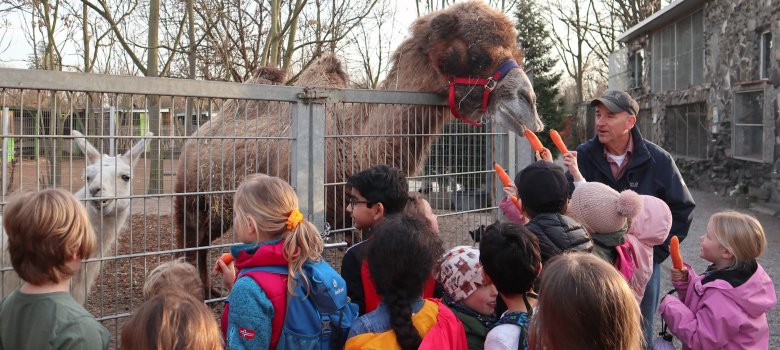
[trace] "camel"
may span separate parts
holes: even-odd
[[[91,144],[84,137],[80,132],[73,130],[72,135],[76,137],[74,140],[84,154],[87,165],[85,171],[85,186],[74,194],[77,198],[88,199],[85,203],[90,222],[96,233],[98,240],[97,250],[89,258],[101,258],[113,255],[112,251],[117,240],[117,236],[123,232],[130,212],[132,185],[132,171],[140,156],[145,150],[148,139],[143,139],[137,142],[130,150],[119,156],[111,156],[102,154]],[[71,292],[75,300],[83,305],[100,271],[102,265],[102,261],[93,261],[85,264],[73,277],[71,284]],[[3,272],[1,289],[3,300],[21,284],[19,276],[13,270]],[[2,267],[11,267],[10,256],[6,251],[2,263]],[[3,242],[2,247],[7,247],[7,237],[3,229],[2,238]],[[153,133],[148,133],[146,137],[150,137]]]
[[[378,135],[374,137],[334,137],[326,139],[325,155],[328,161],[324,170],[326,183],[342,182],[353,172],[378,163],[387,163],[401,169],[409,176],[418,174],[435,139],[431,134],[438,134],[453,114],[465,122],[474,123],[482,118],[491,120],[520,134],[525,128],[539,132],[544,127],[536,112],[533,88],[522,68],[522,51],[517,47],[515,26],[506,15],[479,1],[462,2],[420,18],[412,25],[411,34],[393,53],[388,77],[379,85],[381,90],[430,92],[450,97],[451,113],[424,106],[375,105],[352,108],[339,104],[327,106],[326,135]],[[232,193],[217,192],[235,189],[247,174],[261,172],[286,178],[290,168],[290,145],[279,141],[232,137],[266,137],[291,136],[289,105],[260,101],[245,101],[226,105],[221,117],[205,124],[186,142],[179,160],[175,189],[180,194],[175,198],[174,217],[180,247],[185,248],[188,260],[196,264],[205,285],[209,288],[205,247],[232,227]],[[348,80],[340,62],[334,56],[325,56],[303,72],[295,86],[345,88]],[[328,189],[326,195],[326,214],[332,227],[345,227],[343,220],[344,204],[343,191]],[[477,78],[492,77],[478,82]]]

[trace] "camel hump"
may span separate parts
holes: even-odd
[[[330,87],[343,88],[348,86],[348,76],[343,67],[341,60],[334,54],[328,53],[315,60],[310,66],[303,71],[295,85],[299,86],[316,87]]]
[[[285,72],[278,68],[270,66],[259,67],[254,73],[253,76],[252,81],[259,84],[279,84],[283,83],[286,75]]]

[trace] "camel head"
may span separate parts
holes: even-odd
[[[137,142],[130,150],[119,156],[111,156],[101,153],[90,143],[85,139],[83,134],[73,129],[71,133],[75,138],[75,142],[84,154],[86,159],[85,180],[85,187],[78,192],[77,196],[88,199],[93,198],[85,203],[88,210],[95,210],[106,215],[128,209],[131,201],[129,197],[131,193],[132,171],[140,156],[145,150],[146,144],[150,139],[143,139]],[[149,132],[146,137],[153,136]]]
[[[415,37],[428,38],[421,43],[420,49],[425,50],[434,70],[438,73],[437,83],[447,87],[451,105],[461,117],[473,122],[483,118],[493,121],[519,134],[526,128],[536,132],[542,131],[544,126],[536,111],[536,97],[531,83],[523,70],[523,53],[517,46],[517,35],[512,21],[504,14],[491,8],[482,1],[469,1],[458,3],[443,10],[428,15],[419,19],[412,28]],[[493,87],[492,92],[485,88],[486,83],[458,83],[470,79],[474,82],[479,78],[494,78],[498,70],[502,72],[496,83],[492,82],[487,83]],[[483,105],[485,91],[489,92],[487,105]],[[451,93],[453,80],[455,93]],[[517,65],[511,64],[512,59]]]

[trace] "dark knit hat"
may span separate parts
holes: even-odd
[[[528,166],[518,173],[515,179],[515,184],[518,190],[518,194],[524,208],[533,215],[544,213],[559,213],[565,208],[569,195],[569,184],[561,167],[551,162],[543,160],[540,160]]]

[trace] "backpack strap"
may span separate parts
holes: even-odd
[[[288,271],[286,266],[275,265],[267,266],[248,267],[240,270],[237,279],[243,277],[251,277],[255,282],[265,293],[274,308],[274,314],[272,320],[272,331],[269,349],[275,349],[279,341],[284,324],[288,302],[287,299],[287,277]]]

